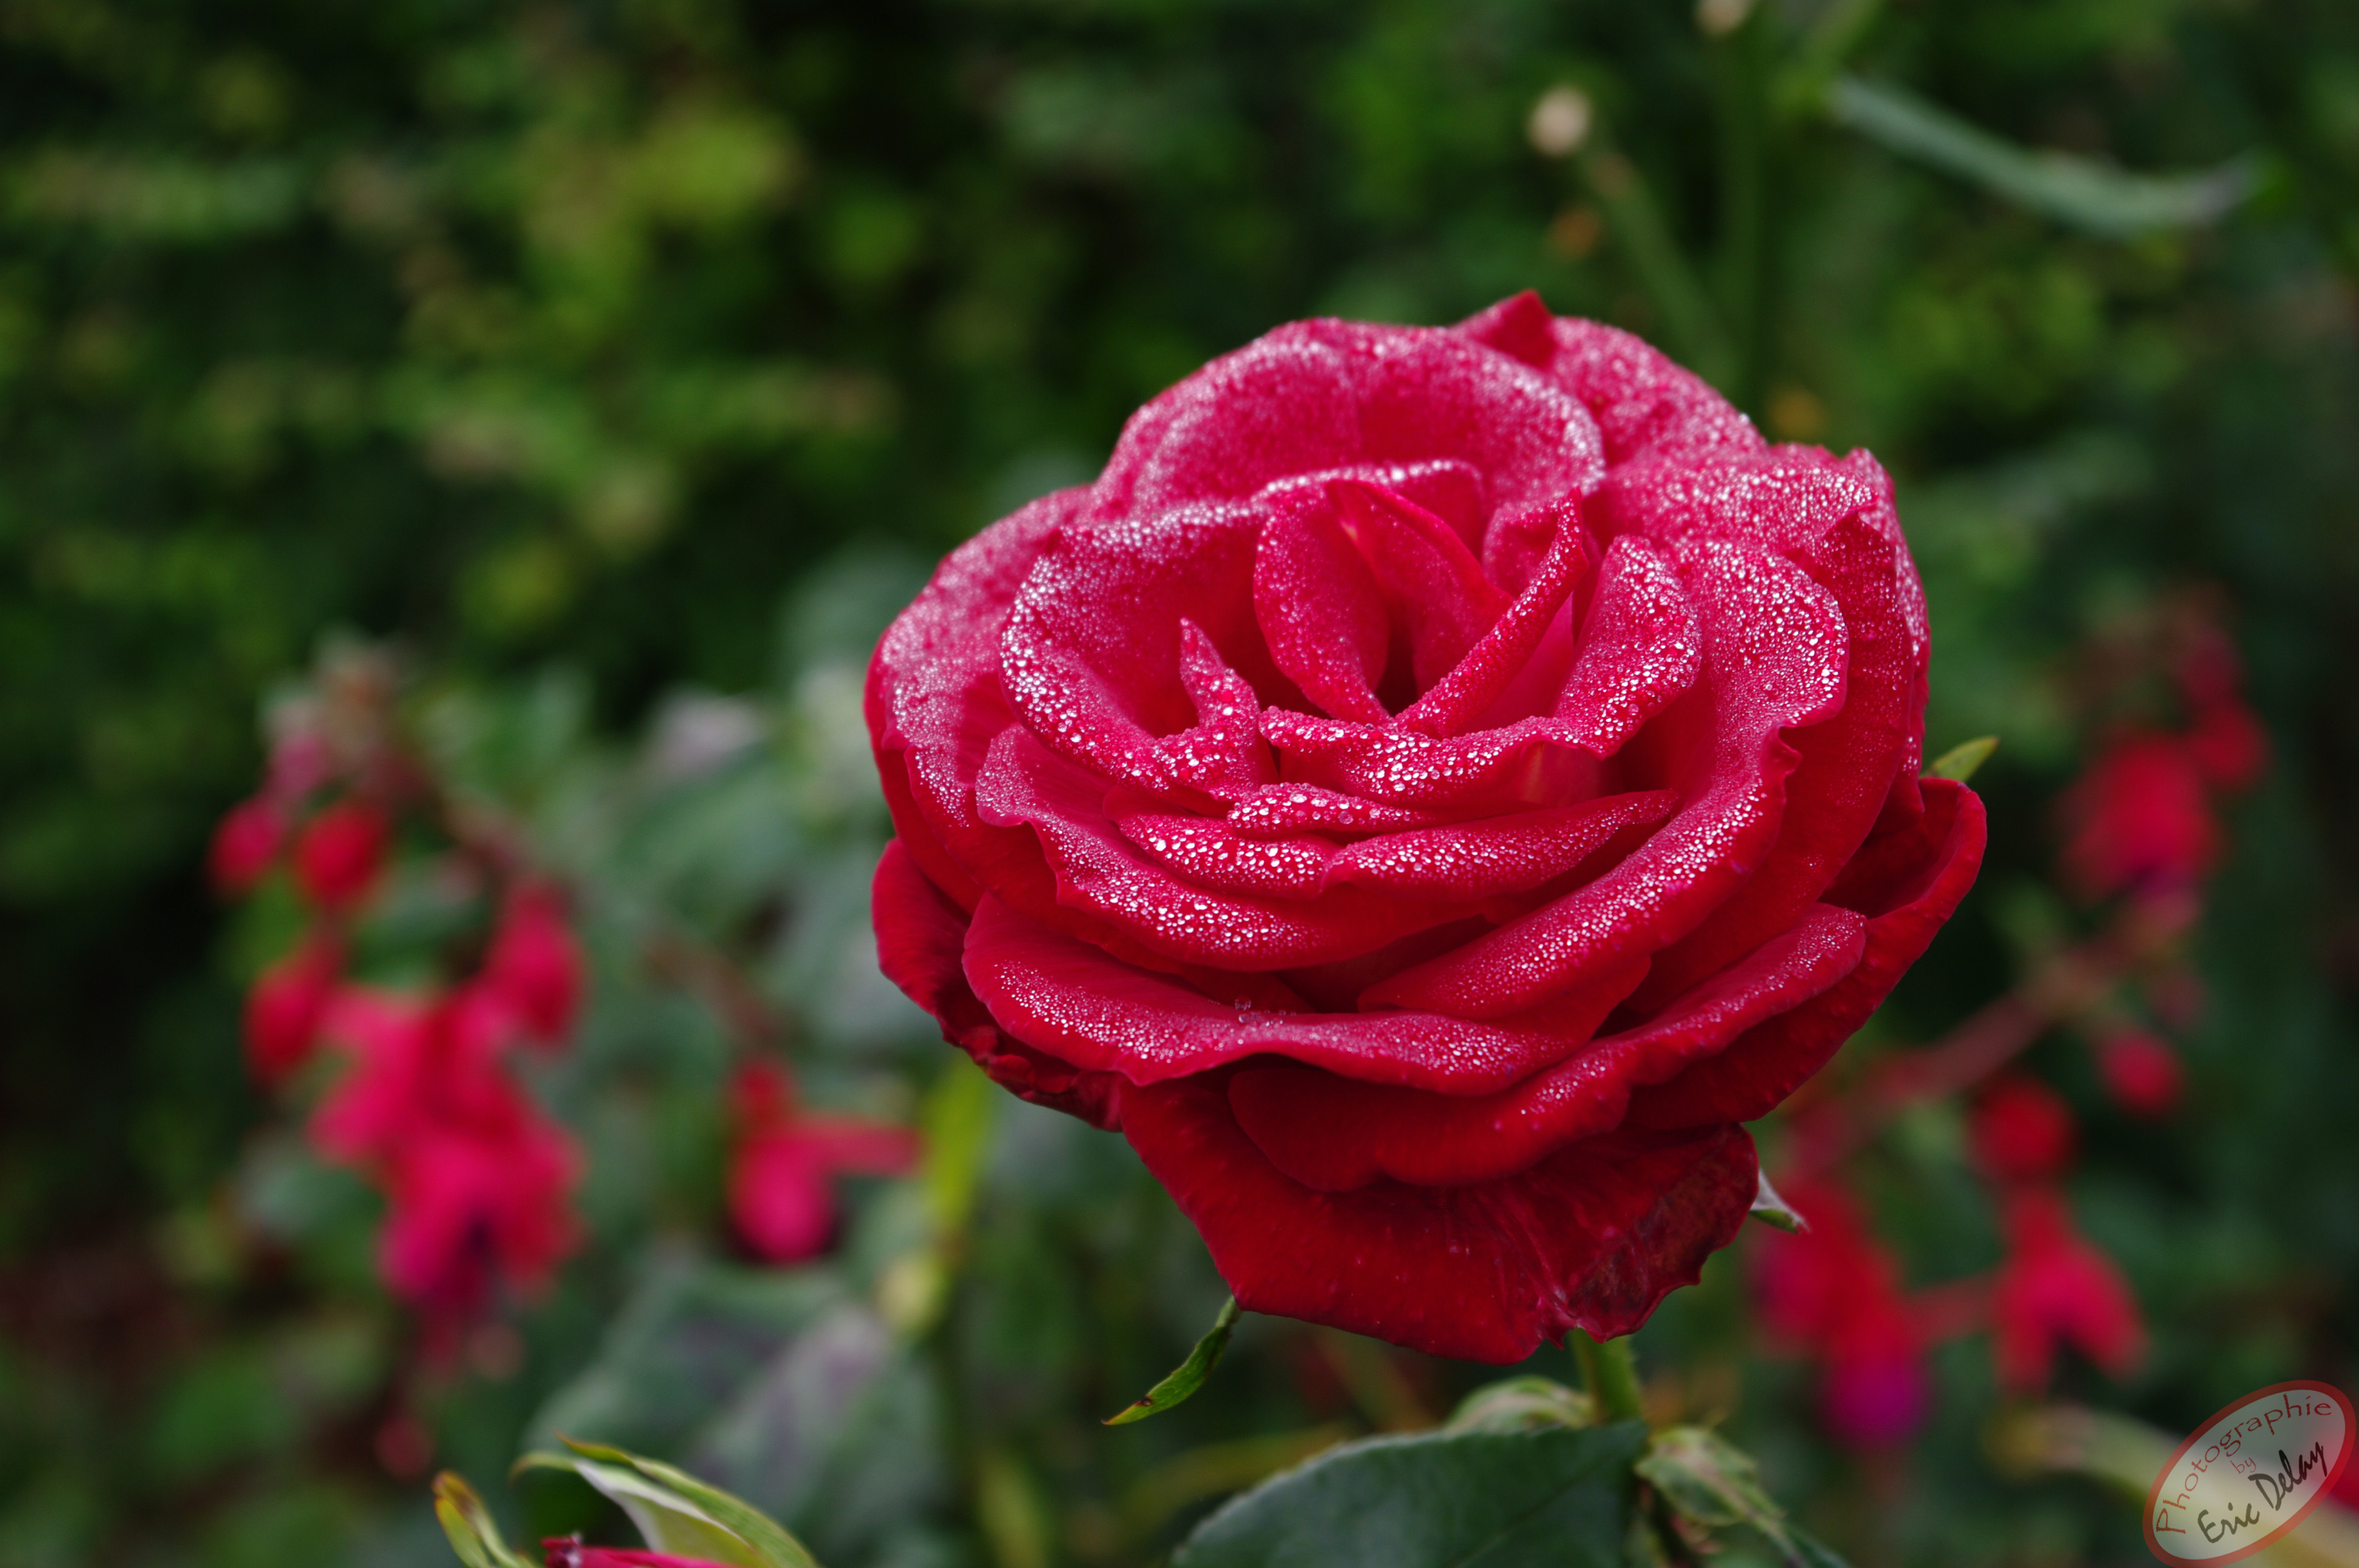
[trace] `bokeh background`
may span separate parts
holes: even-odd
[[[2288,1377],[2359,1379],[2359,11],[2331,0],[945,0],[299,4],[0,0],[0,1564],[438,1563],[424,1476],[456,1465],[523,1530],[616,1527],[565,1482],[500,1483],[518,1448],[560,1429],[690,1462],[781,1512],[831,1564],[1151,1563],[1218,1497],[1343,1434],[1431,1422],[1481,1372],[1252,1318],[1212,1390],[1180,1412],[1113,1433],[1096,1425],[1176,1361],[1223,1299],[1198,1241],[1116,1140],[973,1089],[865,946],[865,875],[884,834],[856,706],[866,647],[942,551],[1027,497],[1093,475],[1130,408],[1215,353],[1310,313],[1441,324],[1520,289],[1641,333],[1709,375],[1777,438],[1872,449],[1893,471],[1934,613],[1933,751],[1991,732],[1992,861],[1959,919],[1835,1074],[1860,1081],[2009,995],[2036,1002],[2017,1067],[2071,1107],[2074,1223],[2132,1291],[2146,1337],[2003,1386],[1976,1290],[2015,1245],[1973,1145],[1975,1084],[1876,1122],[1843,1168],[1914,1301],[1930,1402],[1887,1442],[1846,1442],[1810,1350],[1763,1327],[1758,1236],[1726,1254],[1640,1338],[1661,1407],[1723,1418],[1805,1520],[1864,1563],[2138,1562],[2135,1504],[2027,1456],[2009,1412],[2067,1398],[2180,1434],[2241,1391]],[[378,1195],[304,1141],[316,1081],[261,1090],[240,1061],[240,997],[303,919],[282,874],[237,901],[207,883],[207,836],[264,772],[266,708],[350,691],[355,670],[396,673],[386,724],[568,891],[591,995],[567,1050],[521,1070],[582,1151],[582,1243],[540,1290],[502,1292],[451,1341],[377,1278]],[[2257,782],[2173,807],[2219,838],[2174,873],[2194,925],[2160,965],[2055,998],[2057,956],[2118,927],[2121,887],[2058,870],[2096,766],[2124,734],[2185,730],[2188,652],[2226,644],[2268,741]],[[808,1104],[926,1131],[917,1177],[850,1177],[825,1250],[771,1267],[728,1219],[731,1065],[751,1053],[789,1064]],[[429,822],[408,823],[361,932],[364,971],[420,985],[469,919]],[[2100,1049],[2134,1027],[2182,1064],[2182,1092],[2132,1115]]]

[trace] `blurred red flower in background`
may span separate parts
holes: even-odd
[[[2075,1148],[2075,1130],[2071,1109],[2055,1091],[2035,1078],[2016,1075],[2000,1079],[1983,1093],[1970,1114],[1969,1142],[1974,1163],[1991,1180],[2002,1182],[2038,1181],[2059,1174],[2069,1163]]]
[[[1899,1262],[1872,1232],[1854,1198],[1831,1183],[1798,1184],[1786,1196],[1809,1228],[1767,1240],[1755,1276],[1756,1300],[1769,1334],[1821,1360],[1821,1417],[1831,1433],[1854,1446],[1869,1447],[1902,1441],[1918,1430],[1930,1408],[1932,1389],[1922,1360],[1925,1335],[1901,1292]]]
[[[266,873],[276,859],[286,835],[287,819],[277,804],[267,797],[258,796],[240,803],[224,815],[214,830],[209,849],[208,870],[212,885],[223,894],[234,895],[250,891]]]
[[[346,800],[325,807],[306,824],[294,843],[293,859],[298,885],[313,905],[332,912],[349,908],[369,890],[380,871],[390,835],[390,827],[381,810],[364,803]]]
[[[309,1060],[318,1041],[320,1026],[338,982],[342,961],[342,944],[330,935],[314,931],[256,978],[245,1002],[243,1032],[247,1065],[255,1080],[266,1086],[277,1084]]]
[[[777,1263],[796,1262],[823,1251],[833,1234],[837,1216],[832,1181],[839,1174],[902,1174],[912,1167],[920,1151],[918,1138],[907,1129],[852,1118],[803,1116],[798,1110],[793,1082],[781,1065],[756,1060],[740,1066],[730,1088],[738,1131],[727,1182],[731,1218],[748,1247],[760,1258]]]
[[[2061,1195],[2036,1186],[2008,1194],[2002,1213],[2008,1254],[1993,1284],[1990,1305],[1997,1372],[2003,1385],[2024,1393],[2046,1387],[2059,1348],[2079,1350],[2108,1374],[2117,1377],[2130,1370],[2143,1355],[2146,1339],[2141,1315],[2129,1287],[2113,1262],[2079,1235]]]
[[[545,884],[526,884],[512,891],[484,959],[483,982],[510,1008],[526,1038],[543,1044],[560,1043],[570,1034],[582,1000],[584,968],[579,946],[565,918],[562,896]]]
[[[2085,896],[2097,898],[2125,890],[2157,891],[2190,885],[2213,868],[2222,849],[2222,836],[2207,794],[2207,773],[2185,738],[2157,731],[2127,731],[2116,736],[2062,798],[2061,808],[2069,831],[2061,860],[2068,877]]]
[[[384,1186],[391,1206],[378,1257],[388,1285],[447,1327],[483,1308],[495,1281],[527,1292],[538,1288],[578,1239],[568,1198],[581,1164],[570,1137],[509,1076],[500,1053],[514,1039],[511,1016],[495,993],[473,983],[427,1000],[351,986],[336,994],[324,1031],[357,1058],[310,1120],[310,1136],[324,1158],[370,1172]]]
[[[2121,1108],[2132,1115],[2151,1119],[2165,1117],[2177,1108],[2184,1086],[2184,1067],[2170,1044],[2144,1030],[2127,1028],[2108,1033],[2097,1045],[2097,1063],[2108,1094]]]

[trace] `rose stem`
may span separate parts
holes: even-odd
[[[1573,1347],[1599,1420],[1605,1422],[1646,1419],[1630,1341],[1626,1336],[1600,1342],[1576,1330]]]

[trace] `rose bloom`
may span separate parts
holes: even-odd
[[[1511,1363],[1569,1329],[1626,1334],[1741,1226],[1756,1190],[1756,1155],[1745,1130],[1824,1064],[1927,946],[1979,866],[1984,814],[1970,791],[1919,776],[1928,643],[1921,592],[1881,469],[1867,456],[1770,445],[1707,386],[1625,332],[1550,314],[1526,294],[1451,330],[1298,322],[1212,363],[1134,415],[1099,481],[1038,500],[957,550],[879,643],[868,682],[868,720],[898,836],[878,867],[874,903],[883,968],[1005,1087],[1123,1133],[1194,1223],[1241,1303],[1450,1356]]]

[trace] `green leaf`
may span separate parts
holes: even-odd
[[[733,1568],[819,1568],[814,1557],[789,1532],[750,1505],[674,1467],[617,1449],[565,1439],[572,1454],[529,1453],[517,1462],[517,1469],[548,1469],[576,1474],[623,1509],[652,1550],[708,1560]]]
[[[1787,1535],[1791,1550],[1788,1561],[1798,1568],[1851,1568],[1847,1561],[1822,1542],[1797,1528],[1788,1525]]]
[[[1629,1467],[1647,1440],[1642,1422],[1575,1430],[1562,1427],[1524,1433],[1441,1432],[1363,1440],[1328,1452],[1233,1500],[1201,1524],[1174,1556],[1174,1568],[1515,1568],[1541,1562],[1561,1568],[1621,1568],[1632,1493]]]
[[[1839,1556],[1787,1523],[1783,1510],[1762,1487],[1754,1459],[1716,1433],[1704,1427],[1680,1425],[1654,1433],[1646,1454],[1633,1466],[1638,1476],[1652,1485],[1664,1503],[1690,1523],[1707,1530],[1742,1524],[1755,1530],[1776,1551],[1788,1568],[1843,1568]]]
[[[434,1481],[435,1513],[464,1568],[534,1568],[528,1561],[511,1551],[500,1538],[497,1527],[478,1494],[457,1473],[445,1471]]]
[[[1788,1205],[1776,1190],[1764,1172],[1757,1174],[1757,1192],[1750,1211],[1752,1217],[1773,1227],[1790,1233],[1801,1233],[1809,1228],[1803,1217]]]
[[[2202,173],[2172,177],[2136,176],[2079,156],[2024,149],[1894,86],[1840,74],[1829,86],[1825,103],[1832,119],[1892,151],[1978,184],[2003,197],[2087,232],[2115,237],[2212,222],[2241,203],[2258,185],[2255,160],[2241,157]]]
[[[1998,736],[1989,735],[1967,741],[1944,752],[1925,768],[1923,776],[1947,779],[1961,783],[1968,782],[2001,744]]]
[[[1681,1425],[1655,1433],[1647,1454],[1635,1464],[1636,1473],[1657,1487],[1672,1508],[1692,1521],[1711,1528],[1744,1523],[1766,1530],[1782,1530],[1783,1512],[1760,1487],[1754,1460],[1716,1433],[1701,1427]]]
[[[1513,1433],[1556,1427],[1577,1428],[1595,1424],[1593,1404],[1588,1395],[1540,1376],[1526,1376],[1508,1379],[1479,1388],[1466,1396],[1446,1423],[1445,1430],[1453,1433]]]
[[[1241,1311],[1234,1295],[1224,1304],[1211,1329],[1198,1340],[1182,1364],[1131,1405],[1103,1423],[1109,1426],[1133,1423],[1180,1403],[1201,1389],[1219,1361],[1233,1333]]]

